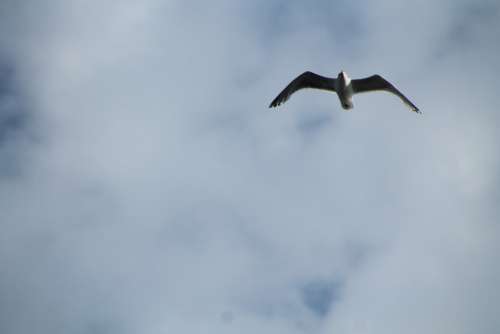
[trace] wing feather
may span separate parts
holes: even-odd
[[[354,93],[359,93],[379,90],[386,91],[394,94],[400,98],[411,110],[415,112],[420,113],[419,107],[417,107],[405,96],[395,87],[389,82],[379,75],[374,75],[369,77],[361,79],[357,79],[351,80],[352,87]]]
[[[308,71],[303,73],[297,77],[273,100],[269,106],[269,108],[276,107],[285,102],[289,99],[292,94],[301,89],[308,88],[322,89],[324,90],[335,91],[335,79],[331,78],[324,77]]]

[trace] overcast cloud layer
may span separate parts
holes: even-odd
[[[406,2],[387,0],[360,4],[349,1],[219,1],[201,2],[148,0],[138,1],[1,1],[0,6],[0,328],[1,334],[40,333],[248,333],[427,334],[496,333],[500,327],[500,265],[498,124],[500,5],[497,1],[434,1]],[[337,96],[315,91],[300,92],[276,112],[266,106],[288,82],[305,69],[333,77],[343,68],[354,78],[380,73],[395,83],[425,114],[410,113],[398,99],[386,94],[356,95],[353,112],[342,112]]]

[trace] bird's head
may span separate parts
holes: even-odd
[[[341,79],[343,81],[348,81],[348,77],[345,71],[342,70],[338,75],[338,79]]]

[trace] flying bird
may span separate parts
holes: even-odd
[[[374,91],[386,91],[394,94],[400,98],[413,112],[421,113],[418,107],[417,107],[396,88],[389,82],[379,75],[374,75],[360,79],[350,79],[344,71],[341,71],[336,78],[329,78],[308,71],[303,73],[293,80],[271,103],[269,108],[276,107],[288,100],[292,94],[301,89],[306,88],[312,88],[336,92],[338,96],[343,109],[348,110],[353,108],[352,97],[354,94]]]

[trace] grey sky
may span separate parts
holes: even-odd
[[[493,333],[500,327],[499,302],[498,141],[498,110],[500,6],[496,1],[383,1],[359,3],[348,1],[225,1],[197,2],[149,0],[141,1],[3,1],[0,5],[0,330],[1,334],[34,333],[374,333],[427,333],[432,334]],[[343,112],[335,95],[312,91],[298,93],[277,112],[266,109],[270,101],[290,80],[306,69],[334,77],[343,68],[354,78],[379,73],[391,80],[425,113],[421,116],[408,112],[398,99],[388,94],[356,95],[354,112]]]

